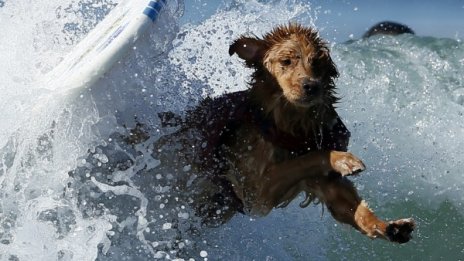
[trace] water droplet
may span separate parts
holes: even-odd
[[[190,171],[191,169],[191,165],[187,165],[183,167],[183,171],[186,172]]]
[[[164,223],[162,227],[163,230],[167,230],[172,228],[172,224],[170,223]]]

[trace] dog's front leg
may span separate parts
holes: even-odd
[[[331,151],[315,151],[306,154],[297,158],[269,166],[264,173],[257,196],[257,203],[260,210],[261,214],[266,214],[283,201],[285,196],[290,189],[301,181],[305,179],[326,175],[330,172],[336,172],[344,176],[356,173],[366,169],[361,160],[349,152]]]
[[[348,224],[352,226],[362,233],[371,238],[380,238],[399,243],[404,243],[409,241],[411,237],[411,233],[415,227],[415,222],[411,219],[401,219],[394,221],[386,222],[378,218],[368,206],[366,202],[361,199],[352,183],[349,180],[330,177],[318,177],[305,180],[306,185],[312,193],[315,193],[319,200],[325,204],[334,218],[340,222]]]

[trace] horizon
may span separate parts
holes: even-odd
[[[321,34],[325,38],[335,42],[342,42],[353,39],[359,39],[370,27],[379,22],[386,21],[391,21],[400,23],[408,26],[419,36],[429,36],[441,38],[451,38],[457,40],[461,40],[464,36],[464,1],[458,0],[449,0],[437,1],[427,0],[423,1],[419,0],[401,1],[403,0],[392,0],[387,2],[380,0],[356,0],[352,1],[346,0],[341,1],[335,0],[315,0],[310,2],[310,6],[314,10],[318,9],[315,23]],[[205,4],[204,1],[199,0],[185,1],[185,14],[180,23],[198,23],[215,13],[217,9],[224,6],[228,1],[209,2]]]

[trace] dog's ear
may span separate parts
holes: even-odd
[[[265,41],[257,38],[246,37],[242,36],[242,37],[234,41],[232,45],[230,45],[229,52],[230,55],[237,53],[238,56],[249,64],[257,63],[262,61],[267,50],[267,46],[265,43]]]
[[[339,73],[336,66],[331,57],[330,52],[327,48],[324,48],[322,51],[321,58],[324,62],[325,60],[326,68],[326,74],[333,79],[339,77]]]
[[[330,55],[328,55],[328,58],[329,68],[328,72],[331,78],[332,76],[333,80],[334,78],[338,78],[339,77],[339,73],[335,64],[332,59]]]

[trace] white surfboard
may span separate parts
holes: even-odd
[[[160,13],[166,6],[167,0],[123,0],[76,46],[70,54],[66,56],[62,62],[41,80],[41,87],[58,92],[63,92],[78,88],[88,88],[95,84],[113,65],[124,57],[135,43],[139,39],[152,27],[158,18]]]

